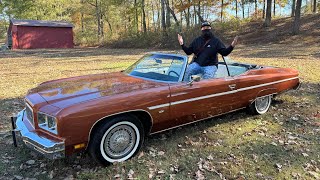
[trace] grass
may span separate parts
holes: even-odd
[[[280,96],[275,99],[269,112],[260,116],[251,116],[244,111],[240,111],[172,130],[146,138],[145,144],[139,154],[128,161],[106,167],[102,167],[92,162],[91,158],[85,153],[77,154],[62,160],[51,161],[39,156],[24,147],[13,149],[10,133],[6,133],[10,128],[9,117],[23,108],[23,98],[27,91],[43,81],[80,75],[108,72],[119,71],[130,65],[149,50],[137,49],[123,50],[91,48],[67,50],[37,50],[1,52],[0,57],[0,143],[1,147],[0,158],[0,179],[9,179],[17,175],[26,178],[46,179],[50,178],[61,179],[65,178],[88,179],[125,179],[129,177],[140,179],[199,179],[203,177],[209,179],[317,179],[320,175],[320,147],[319,143],[320,127],[320,118],[315,115],[319,112],[320,104],[319,86],[320,80],[319,71],[320,64],[317,46],[297,47],[293,45],[272,45],[268,46],[240,46],[232,53],[232,58],[244,62],[284,67],[297,68],[304,83],[299,91],[292,91]],[[30,165],[25,162],[32,159],[36,162]]]

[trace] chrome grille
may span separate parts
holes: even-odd
[[[32,109],[26,102],[26,110],[25,111],[27,119],[32,123],[33,126],[34,124],[34,118]]]

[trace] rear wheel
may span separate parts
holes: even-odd
[[[104,165],[107,165],[114,162],[119,162],[124,161],[134,156],[138,152],[142,145],[144,140],[144,129],[142,124],[136,116],[130,115],[123,115],[111,119],[106,120],[104,124],[100,125],[91,137],[92,137],[89,146],[89,152],[92,157],[98,162]]]
[[[253,102],[249,105],[248,109],[251,114],[260,115],[258,114],[263,114],[267,112],[270,106],[272,99],[272,95],[267,95],[269,96],[260,97],[256,98],[254,102]]]

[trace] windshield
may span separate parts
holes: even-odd
[[[177,82],[182,79],[184,67],[185,67],[185,61],[183,57],[175,56],[176,55],[158,54],[148,54],[131,66],[125,71],[128,74],[133,76],[145,78],[159,81],[176,82]]]

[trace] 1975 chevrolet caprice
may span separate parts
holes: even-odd
[[[183,80],[188,60],[187,56],[173,54],[151,53],[143,57],[123,72],[98,74],[67,78],[45,82],[28,92],[25,98],[25,109],[12,118],[14,142],[22,140],[28,147],[52,159],[62,158],[80,150],[87,150],[95,160],[105,165],[114,162],[127,160],[136,154],[143,143],[145,136],[233,111],[244,108],[255,114],[263,114],[268,110],[273,97],[279,93],[299,87],[298,71],[293,69],[262,66],[232,62],[219,63],[216,78],[212,79],[202,79],[196,76],[188,81]]]

